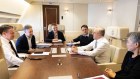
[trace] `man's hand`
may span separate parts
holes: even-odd
[[[112,69],[106,68],[105,70],[105,74],[109,77],[111,78],[115,78],[116,74]]]
[[[71,51],[72,52],[76,54],[78,53],[78,48],[76,46],[72,46]]]
[[[35,49],[30,49],[29,48],[28,53],[32,53],[35,52]]]

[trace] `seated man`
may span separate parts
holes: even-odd
[[[76,42],[80,41],[80,46],[84,46],[92,42],[93,40],[93,35],[88,33],[88,26],[87,25],[83,25],[82,24],[81,29],[83,33],[83,34],[72,40],[74,41],[71,42]]]
[[[29,54],[35,51],[36,45],[35,36],[33,34],[32,26],[28,25],[25,25],[24,30],[25,34],[24,34],[18,38],[16,44],[17,52],[20,53],[28,53]]]
[[[48,33],[48,36],[46,38],[46,42],[50,42],[57,41],[60,39],[63,43],[65,42],[65,38],[62,32],[58,31],[58,27],[57,24],[52,24],[52,31]]]
[[[17,53],[14,42],[13,41],[14,37],[14,33],[13,26],[7,25],[3,25],[1,26],[0,27],[0,33],[1,35],[0,39],[2,43],[2,47],[4,52],[4,54],[8,67],[19,66],[20,66],[20,64],[24,61],[20,59]]]
[[[96,63],[106,63],[110,62],[110,55],[109,48],[109,44],[108,40],[104,37],[105,31],[105,29],[101,27],[95,27],[93,35],[94,39],[91,43],[85,46],[78,47],[74,46],[72,46],[71,52],[75,54],[78,54],[90,56],[94,59]]]
[[[124,60],[122,64],[121,70],[117,72],[115,72],[111,69],[107,68],[106,67],[105,72],[108,77],[110,77],[110,79],[140,79],[140,73],[139,75],[140,71],[140,32],[133,32],[129,34],[128,37],[127,42],[127,46],[128,50],[125,56]]]

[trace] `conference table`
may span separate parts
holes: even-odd
[[[10,79],[63,79],[81,79],[95,76],[103,74],[100,70],[96,64],[92,59],[92,58],[88,56],[76,55],[78,54],[61,53],[61,50],[62,46],[51,46],[51,47],[43,49],[45,51],[50,53],[49,55],[38,55],[32,56],[34,55],[29,55],[17,70],[12,76]],[[55,54],[51,53],[51,50],[53,47],[57,48],[57,54]]]

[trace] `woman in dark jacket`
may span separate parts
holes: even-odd
[[[131,32],[133,33],[129,33],[127,41],[127,45],[128,51],[126,55],[125,56],[124,60],[122,64],[121,70],[117,72],[115,72],[111,69],[107,68],[105,70],[106,75],[112,79],[140,79],[140,32]]]

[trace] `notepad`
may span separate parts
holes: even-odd
[[[86,78],[83,79],[110,79],[104,75],[100,75],[98,76]]]
[[[52,57],[67,57],[67,55],[52,55]]]
[[[44,52],[42,53],[32,53],[31,55],[35,56],[42,55],[49,55],[50,52]]]
[[[57,52],[57,48],[51,48],[51,53],[56,54]]]
[[[48,79],[73,79],[72,76],[73,75],[69,75],[67,76],[56,76],[48,77]]]
[[[66,49],[65,48],[61,48],[61,53],[66,53]]]

